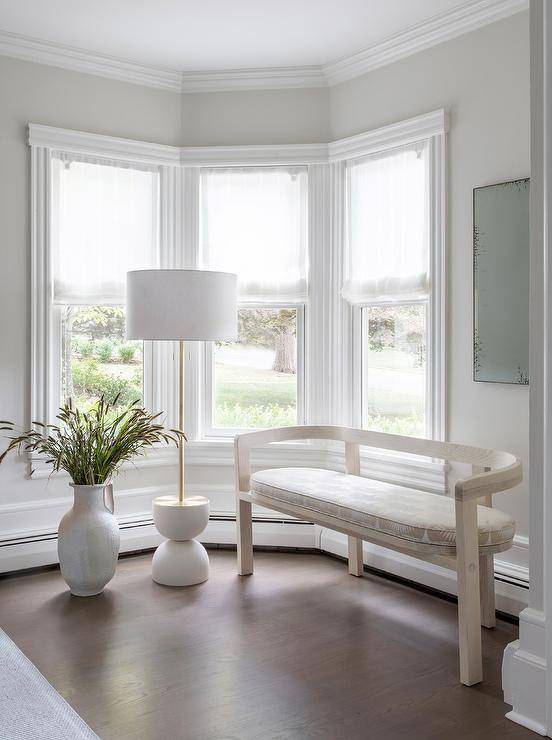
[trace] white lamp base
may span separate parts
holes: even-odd
[[[161,534],[168,538],[155,551],[152,563],[152,577],[155,582],[165,585],[181,587],[201,583],[209,578],[209,561],[207,553],[202,544],[193,538],[199,535],[207,525],[209,517],[209,500],[203,497],[190,497],[181,502],[176,497],[164,496],[153,500],[153,516],[155,525]]]
[[[194,539],[184,541],[165,540],[155,551],[152,563],[152,577],[155,582],[165,585],[179,587],[192,585],[206,581],[209,576],[209,559],[206,550],[202,544]]]

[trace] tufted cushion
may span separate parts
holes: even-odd
[[[280,502],[302,507],[308,510],[331,516],[377,531],[413,542],[438,545],[455,546],[456,542],[454,500],[446,496],[424,492],[370,479],[322,469],[298,468],[281,468],[259,471],[251,476],[251,490],[253,501],[256,493]],[[479,546],[499,545],[512,541],[515,531],[515,521],[508,515],[496,509],[478,505]]]

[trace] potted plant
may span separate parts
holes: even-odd
[[[57,424],[33,423],[39,429],[30,429],[10,438],[9,446],[0,457],[0,464],[11,450],[40,453],[53,467],[53,472],[64,471],[69,475],[74,493],[74,504],[61,520],[58,532],[58,550],[61,572],[72,593],[78,596],[91,596],[101,592],[114,575],[120,544],[118,524],[114,515],[112,480],[122,465],[159,443],[181,445],[185,439],[183,432],[175,429],[167,431],[159,422],[159,414],[151,415],[136,402],[121,411],[116,410],[118,396],[109,404],[103,396],[88,412],[81,412],[69,401],[60,408]],[[14,423],[1,420],[0,430],[14,432]]]

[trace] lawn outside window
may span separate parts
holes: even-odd
[[[304,334],[304,306],[247,306],[238,307],[238,341],[234,343],[223,342],[207,343],[205,355],[205,421],[204,432],[206,437],[232,436],[238,430],[289,426],[302,423],[303,418]]]
[[[427,380],[426,376],[427,360],[427,302],[367,306],[362,308],[362,387],[361,391],[362,407],[362,427],[375,431],[421,437],[426,436],[427,424]]]

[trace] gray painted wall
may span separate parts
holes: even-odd
[[[302,143],[315,143],[326,142],[331,139],[328,89],[323,88],[311,89],[253,91],[195,94],[183,94],[182,144],[192,146]]]

